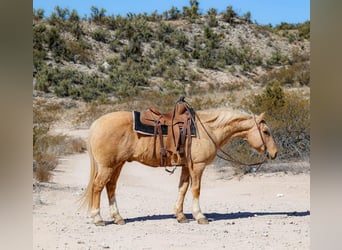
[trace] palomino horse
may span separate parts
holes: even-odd
[[[124,224],[125,222],[119,213],[115,196],[117,181],[125,162],[137,161],[152,167],[158,167],[160,162],[159,155],[152,157],[154,145],[154,137],[136,133],[133,129],[133,117],[131,112],[120,111],[107,114],[96,120],[91,126],[88,141],[88,152],[90,157],[91,167],[90,180],[84,195],[84,201],[83,205],[87,205],[95,225],[105,225],[100,213],[100,197],[102,190],[106,186],[109,202],[110,214],[116,224]],[[208,220],[201,211],[199,202],[201,179],[205,166],[213,161],[217,153],[218,147],[224,146],[230,139],[238,137],[246,139],[252,147],[260,153],[265,153],[269,158],[274,159],[277,153],[277,148],[269,129],[264,119],[264,113],[256,117],[239,111],[227,110],[209,110],[205,111],[198,111],[196,120],[198,131],[198,135],[192,139],[191,150],[191,160],[182,167],[179,185],[179,195],[175,205],[175,215],[178,222],[183,223],[188,221],[183,212],[183,202],[190,183],[193,197],[192,216],[199,224],[207,224]],[[157,148],[161,145],[157,142]]]

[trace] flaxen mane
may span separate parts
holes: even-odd
[[[247,112],[237,110],[229,109],[212,109],[208,110],[198,111],[201,117],[202,122],[207,124],[211,127],[221,127],[226,125],[231,121],[238,119],[238,120],[242,120],[247,119],[251,117],[251,115],[246,113]]]

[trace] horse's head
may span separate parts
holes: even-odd
[[[254,121],[254,126],[248,131],[247,136],[247,140],[250,145],[256,150],[260,153],[265,154],[268,158],[275,159],[277,155],[277,147],[272,136],[271,132],[264,119],[265,113],[263,113],[258,116],[251,119],[255,120]]]

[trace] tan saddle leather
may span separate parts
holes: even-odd
[[[154,127],[154,142],[153,157],[156,158],[156,149],[157,137],[159,137],[160,143],[160,166],[167,166],[167,157],[170,156],[171,165],[175,166],[184,165],[185,152],[184,148],[187,140],[187,150],[186,160],[190,161],[191,137],[191,132],[190,128],[191,124],[194,120],[192,116],[193,115],[188,104],[184,100],[183,96],[176,104],[173,111],[163,113],[152,107],[141,113],[140,119],[141,123]],[[165,139],[163,136],[161,125],[167,126],[168,133]]]

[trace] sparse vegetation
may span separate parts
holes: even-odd
[[[227,6],[225,13],[224,12],[223,17],[225,21],[230,23],[231,25],[233,22],[233,18],[237,17],[237,13],[234,11],[232,6]]]
[[[88,108],[74,120],[80,122],[84,119],[89,122],[106,111],[116,109],[141,109],[149,105],[159,106],[163,111],[171,108],[180,95],[186,95],[196,109],[200,109],[228,105],[239,106],[257,113],[266,109],[271,124],[276,126],[275,133],[282,146],[284,159],[302,157],[306,154],[302,149],[309,146],[309,138],[307,132],[281,134],[283,130],[292,130],[293,126],[288,127],[276,123],[271,119],[295,119],[299,116],[303,125],[294,129],[302,131],[308,125],[307,118],[309,112],[308,101],[287,90],[293,88],[310,87],[310,21],[299,24],[282,23],[275,27],[268,25],[263,26],[252,22],[252,13],[248,11],[240,17],[231,5],[222,13],[217,13],[217,9],[211,8],[204,14],[200,13],[200,1],[189,1],[189,5],[180,9],[172,7],[161,14],[156,12],[149,14],[107,15],[107,10],[92,6],[88,18],[79,16],[76,10],[70,10],[56,6],[54,12],[48,17],[42,9],[33,10],[33,65],[34,91],[40,94],[86,102]],[[277,107],[277,112],[269,112],[272,106],[267,95],[252,95],[243,103],[235,103],[235,93],[244,89],[257,89],[265,87],[274,92],[278,86],[283,92],[283,104]],[[35,131],[34,145],[48,145],[43,140],[54,140],[48,136],[49,127],[39,125],[41,129]],[[46,165],[41,159],[51,157],[36,156],[37,165]],[[35,108],[49,109],[46,104],[37,102]],[[289,109],[293,115],[288,117],[279,116],[280,112],[289,115]],[[235,142],[239,152],[245,152],[240,147],[241,142]],[[60,139],[64,145],[69,138]],[[36,117],[44,117],[41,112]],[[59,114],[57,110],[49,113]],[[251,154],[245,151],[246,157]],[[38,152],[44,152],[40,147]],[[278,112],[278,116],[272,116]]]
[[[234,42],[230,33],[236,32],[240,25],[244,29],[250,29],[251,34],[260,34],[269,36],[273,32],[271,28],[251,24],[251,12],[246,12],[243,17],[239,17],[232,6],[228,6],[225,12],[220,15],[214,8],[209,9],[207,15],[199,14],[199,1],[189,1],[190,7],[184,7],[182,11],[174,7],[162,15],[153,12],[152,16],[137,14],[129,14],[125,17],[110,15],[106,16],[107,10],[92,6],[88,20],[79,17],[77,11],[56,7],[54,12],[48,17],[44,17],[44,10],[33,10],[35,22],[33,29],[34,78],[36,79],[35,90],[53,93],[60,97],[70,97],[90,102],[99,98],[106,101],[113,99],[123,101],[153,87],[152,77],[160,77],[158,85],[166,81],[184,81],[195,88],[197,80],[205,78],[204,73],[198,73],[198,77],[194,78],[193,71],[189,65],[196,65],[201,68],[224,71],[228,75],[243,75],[248,77],[258,67],[268,71],[275,67],[281,83],[290,85],[298,82],[302,85],[309,85],[309,70],[308,63],[304,62],[291,66],[291,60],[285,52],[274,45],[267,54],[249,43],[248,38],[244,33],[238,36],[238,43]],[[61,63],[69,65],[71,69],[78,64],[94,69],[92,73],[76,70],[83,77],[81,82],[73,78],[65,78],[58,75],[64,72],[57,67]],[[293,25],[284,23],[274,28],[277,32],[298,29],[301,36],[306,40],[309,22],[302,24]],[[108,68],[102,66],[109,55],[118,59],[117,63]],[[96,56],[95,52],[100,48],[111,51],[106,52],[108,56]],[[232,24],[228,29],[222,28],[225,22]],[[266,73],[251,80],[259,80]],[[204,20],[198,23],[193,20]],[[182,21],[181,26],[176,23]],[[45,64],[50,61],[50,66]]]
[[[37,181],[45,182],[49,181],[52,175],[51,172],[58,165],[58,157],[62,155],[69,154],[77,152],[81,152],[85,150],[85,142],[79,138],[73,138],[63,135],[51,135],[49,132],[52,126],[58,119],[58,115],[61,110],[61,106],[57,104],[49,103],[45,101],[36,101],[33,106],[33,156],[34,164],[33,168],[35,177]]]

